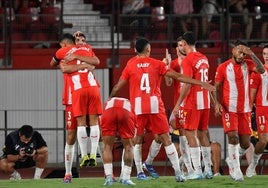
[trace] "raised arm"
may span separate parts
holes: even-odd
[[[171,60],[171,56],[168,51],[168,49],[166,49],[166,52],[165,57],[162,61],[169,67],[170,67]],[[167,76],[164,76],[164,78],[166,86],[171,86],[173,82],[173,79]]]
[[[243,52],[246,54],[250,55],[255,65],[254,71],[261,74],[265,72],[265,69],[263,63],[261,61],[249,47],[243,46]]]

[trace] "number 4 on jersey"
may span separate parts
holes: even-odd
[[[140,83],[140,89],[141,91],[145,91],[146,93],[150,93],[149,74],[148,73],[144,73],[142,76]]]

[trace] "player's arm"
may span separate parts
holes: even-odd
[[[64,62],[61,62],[63,63],[59,63],[61,64],[59,65],[62,72],[65,73],[71,73],[86,69],[89,71],[91,71],[95,69],[95,66],[90,64],[85,63],[79,64],[68,64]]]
[[[174,115],[179,115],[180,106],[187,95],[188,94],[191,87],[191,84],[183,84],[183,86],[181,88],[180,94],[175,106],[173,110]]]
[[[65,56],[64,60],[67,64],[69,61],[76,60],[74,59],[79,60],[82,62],[89,63],[87,64],[93,65],[95,66],[100,64],[100,61],[98,57],[96,56],[91,57],[89,56],[76,54],[74,53],[70,54],[69,54]]]
[[[180,81],[185,83],[198,85],[210,91],[215,91],[215,86],[211,85],[211,81],[205,82],[200,81],[184,75],[176,72],[172,70],[168,70],[170,71],[167,71],[165,75],[172,78]]]
[[[111,92],[109,97],[112,98],[110,97],[115,97],[122,87],[127,84],[127,81],[122,79],[119,79],[118,83],[114,86]]]
[[[250,56],[254,63],[255,64],[254,71],[261,74],[265,72],[265,69],[262,62],[261,61],[249,47],[243,46],[242,47],[242,51],[246,54],[250,55]]]
[[[251,100],[254,104],[256,97],[257,91],[258,90],[254,88],[250,88],[250,94]]]
[[[59,59],[55,56],[51,59],[50,64],[50,66],[53,67],[57,67],[59,65],[60,61],[60,59]]]
[[[215,104],[214,102],[215,113],[216,117],[217,115],[221,115],[221,114],[223,110],[223,108],[220,102],[220,99],[222,91],[222,82],[215,82],[216,91],[213,94],[214,97],[213,97],[215,101],[214,100]]]
[[[166,86],[171,86],[173,82],[173,79],[167,76],[164,76],[164,78]]]
[[[165,57],[162,61],[170,68],[171,59],[171,55],[169,53],[167,48],[166,51]],[[164,76],[164,78],[166,86],[171,86],[173,82],[173,79],[167,76]]]

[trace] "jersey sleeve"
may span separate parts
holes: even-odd
[[[169,71],[170,70],[166,64],[161,61],[158,61],[160,66],[160,75],[165,75],[167,71]]]
[[[58,59],[59,62],[61,60],[64,59],[65,53],[62,51],[64,51],[63,48],[61,48],[57,50],[55,54],[54,58]]]
[[[250,88],[252,88],[257,89],[260,82],[260,74],[253,72],[252,74],[251,72],[250,83]]]
[[[250,72],[254,72],[255,65],[254,61],[250,59],[247,59],[245,60],[248,66],[248,68]]]
[[[132,63],[131,64],[132,60],[130,59],[127,63],[121,74],[120,79],[125,80],[129,80],[129,70],[128,70]]]
[[[175,59],[171,61],[170,64],[170,69],[175,70],[177,66],[177,63],[175,63],[179,60]]]
[[[185,58],[184,59],[182,63],[183,74],[189,76],[189,77],[193,77],[193,71],[191,66],[191,62],[189,61],[187,57]]]
[[[13,148],[15,147],[13,141],[11,137],[11,135],[8,135],[5,140],[5,152],[3,152],[7,155],[12,154],[12,155],[16,155],[19,153]]]
[[[36,149],[38,149],[44,146],[48,146],[47,145],[41,134],[39,132],[35,131],[36,146]]]
[[[216,70],[215,77],[214,81],[217,82],[222,82],[224,78],[223,74],[222,73],[223,66],[219,65]]]

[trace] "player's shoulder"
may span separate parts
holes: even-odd
[[[91,45],[89,44],[86,44],[82,45],[77,45],[77,47],[78,49],[90,51],[93,50]]]
[[[223,67],[227,67],[228,65],[232,64],[232,59],[229,59],[219,64],[218,67],[223,68]]]
[[[244,58],[244,62],[247,64],[254,64],[254,61],[251,59],[247,59],[249,58],[245,59]]]

